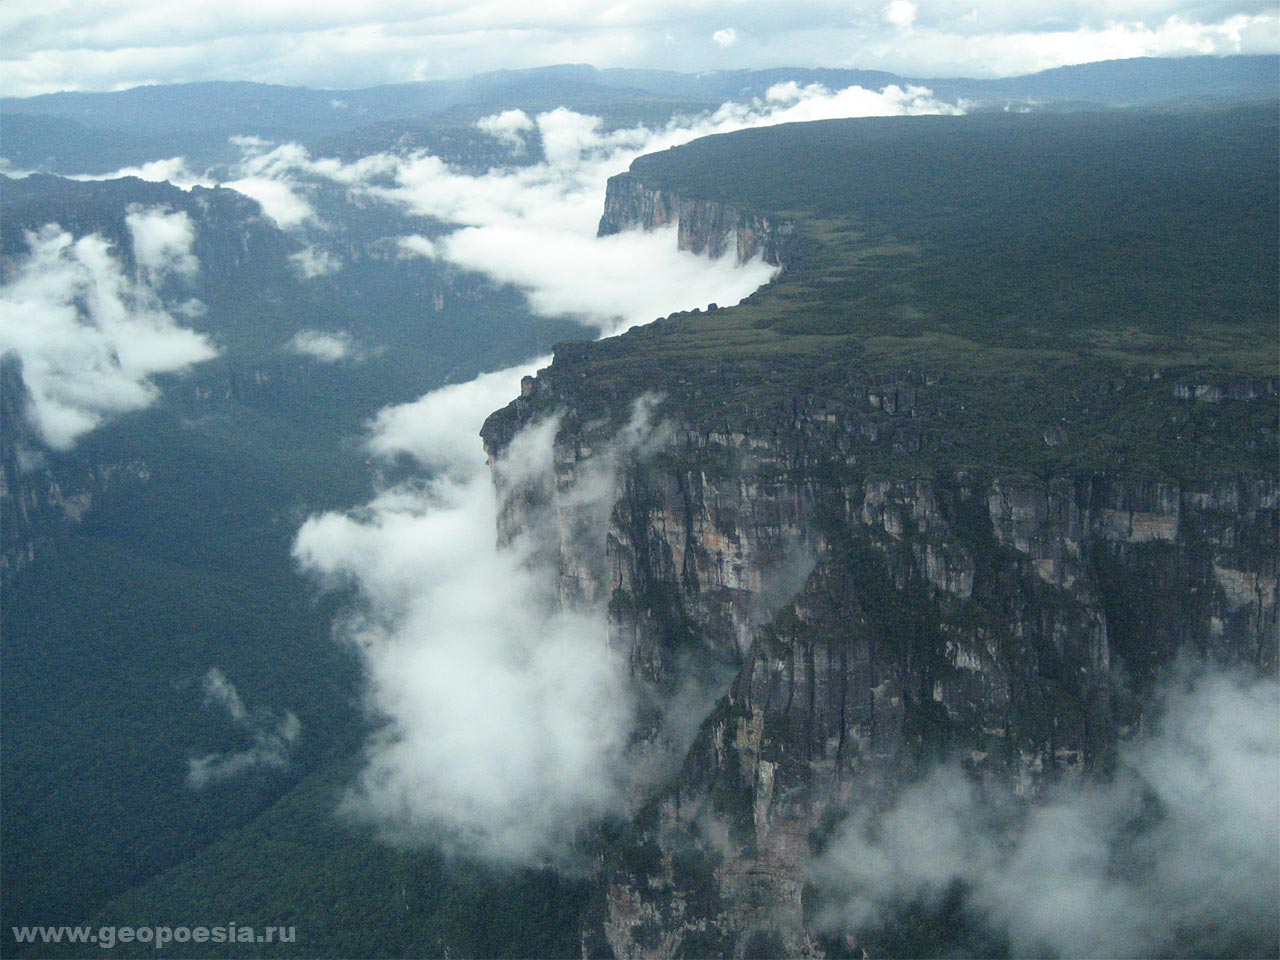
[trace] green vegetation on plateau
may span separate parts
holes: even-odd
[[[853,460],[873,469],[926,471],[943,466],[988,466],[1034,472],[1096,469],[1184,479],[1274,467],[1278,284],[1277,110],[1269,104],[1200,111],[873,119],[794,125],[713,137],[636,161],[630,175],[669,195],[730,204],[742,213],[796,223],[785,270],[776,282],[733,309],[680,314],[602,344],[559,351],[559,371],[606,408],[643,388],[665,391],[676,408],[711,428],[775,421],[779,404],[828,424],[836,446],[841,426],[862,434],[897,435],[896,443],[857,443]]]

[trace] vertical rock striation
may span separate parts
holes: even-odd
[[[612,642],[626,653],[635,677],[671,705],[692,662],[726,665],[720,700],[682,752],[679,769],[645,809],[611,856],[596,948],[622,956],[810,954],[818,950],[804,919],[803,889],[812,845],[835,809],[891,791],[939,758],[958,758],[979,776],[999,777],[1030,798],[1050,781],[1105,772],[1119,737],[1141,722],[1140,704],[1159,670],[1184,650],[1274,669],[1278,638],[1276,533],[1280,511],[1280,481],[1251,476],[1194,484],[1114,479],[1102,474],[1034,478],[973,472],[900,479],[861,478],[852,470],[815,471],[808,460],[807,417],[750,433],[672,420],[659,448],[618,460],[612,504],[586,524],[569,492],[611,442],[611,426],[579,408],[573,372],[557,362],[485,425],[486,444],[496,455],[519,427],[558,410],[555,489],[517,494],[551,506],[565,535],[559,544],[564,596],[607,598]],[[644,735],[662,736],[657,719]]]
[[[651,186],[638,177],[623,173],[608,181],[604,210],[598,230],[600,236],[613,235],[629,229],[653,230],[676,224],[679,249],[716,258],[733,251],[739,263],[758,257],[775,266],[784,265],[796,226],[788,219],[747,212],[732,204],[681,197],[678,193]]]

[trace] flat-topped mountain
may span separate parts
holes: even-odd
[[[518,530],[535,503],[557,512],[565,595],[608,598],[612,638],[644,681],[672,697],[692,664],[718,664],[733,676],[676,773],[610,848],[590,944],[616,955],[859,955],[858,950],[1009,949],[969,938],[983,924],[962,899],[922,907],[897,933],[831,932],[809,878],[840,813],[861,802],[883,803],[944,758],[1030,799],[1068,783],[1106,781],[1127,738],[1147,721],[1151,694],[1178,656],[1275,671],[1277,642],[1277,255],[1276,110],[1272,106],[1186,112],[861,120],[782,127],[717,137],[641,159],[611,184],[601,232],[677,223],[686,248],[765,256],[783,269],[776,281],[741,304],[673,316],[605,342],[565,344],[519,399],[485,424],[486,443],[496,457],[521,425],[559,416],[554,484],[513,494],[504,523]],[[574,489],[643,397],[663,429],[655,446],[627,456],[605,528],[585,547]],[[1194,956],[1225,942],[1264,942],[1275,933],[1264,918],[1173,926],[1159,937],[1161,952]]]

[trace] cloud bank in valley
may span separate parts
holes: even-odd
[[[219,181],[257,200],[267,216],[283,229],[300,233],[324,227],[309,192],[335,183],[357,202],[381,201],[415,216],[432,218],[448,227],[440,237],[406,234],[397,239],[401,257],[426,257],[480,273],[522,289],[534,311],[545,316],[568,316],[607,334],[679,309],[736,302],[769,279],[771,268],[761,263],[742,265],[728,259],[715,263],[677,250],[673,230],[596,238],[606,181],[638,157],[709,135],[789,122],[850,117],[961,113],[961,107],[936,100],[926,88],[888,86],[879,92],[858,87],[836,90],[784,82],[750,103],[728,103],[700,117],[677,117],[657,129],[644,126],[606,130],[600,119],[559,107],[532,117],[520,110],[507,110],[481,119],[476,126],[506,146],[514,162],[477,175],[456,169],[435,155],[378,153],[348,163],[332,157],[314,157],[298,143],[273,145],[257,138],[236,138],[244,157]],[[293,261],[302,276],[313,279],[339,270],[341,262],[319,248],[309,245]],[[155,166],[157,174],[182,174],[186,185],[212,182],[212,173],[194,174],[176,158]],[[536,140],[544,155],[538,163],[523,162]]]
[[[433,258],[522,289],[532,309],[543,316],[571,317],[605,335],[680,309],[735,303],[768,280],[772,269],[762,263],[736,264],[731,257],[715,262],[677,250],[674,229],[596,237],[606,182],[637,158],[706,136],[783,123],[855,117],[963,113],[963,107],[938,100],[926,88],[889,85],[878,91],[855,86],[839,90],[793,83],[778,83],[763,96],[744,103],[726,102],[716,110],[693,117],[679,116],[658,127],[638,126],[607,131],[599,118],[560,108],[531,116],[520,110],[506,110],[478,120],[477,127],[507,147],[513,162],[478,175],[462,171],[429,153],[375,153],[350,162],[331,157],[315,157],[297,143],[273,144],[256,137],[234,137],[243,156],[227,170],[195,172],[179,157],[88,179],[108,179],[125,175],[169,181],[183,187],[221,185],[241,192],[258,202],[267,218],[307,244],[291,260],[300,278],[318,279],[342,270],[341,259],[310,240],[327,232],[311,194],[338,185],[354,203],[382,202],[413,216],[433,218],[445,227],[440,236],[406,234],[395,238],[400,256]],[[542,150],[542,160],[527,163],[535,142]]]
[[[191,279],[200,266],[191,251],[195,231],[185,212],[137,208],[126,217],[137,269],[132,277],[109,243],[96,233],[77,238],[53,223],[27,235],[28,255],[16,263],[0,292],[0,354],[15,353],[21,360],[22,375],[29,397],[26,414],[39,439],[55,450],[70,449],[80,437],[113,416],[147,407],[159,397],[153,376],[181,370],[214,356],[217,351],[206,337],[181,326],[174,314],[198,312],[201,306],[190,299],[176,307],[163,304],[159,289],[168,279]]]
[[[1280,934],[1280,689],[1275,680],[1187,668],[1173,678],[1153,729],[1122,747],[1120,770],[1112,783],[1062,785],[1029,810],[1016,810],[1011,796],[978,789],[960,770],[946,766],[906,791],[886,813],[857,812],[839,830],[816,867],[815,878],[830,903],[821,920],[830,931],[872,927],[901,903],[919,899],[937,906],[953,889],[965,889],[968,908],[1008,940],[1014,956],[1106,957],[1219,955],[1225,944],[1244,951],[1274,946]]]

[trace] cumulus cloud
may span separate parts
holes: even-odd
[[[189,789],[200,790],[213,783],[233,778],[256,768],[283,769],[288,767],[290,751],[301,734],[301,723],[291,711],[278,715],[262,710],[251,712],[245,705],[235,687],[219,668],[211,667],[202,680],[205,706],[220,707],[234,726],[247,736],[250,744],[242,750],[210,754],[189,760],[186,779]]]
[[[1275,680],[1184,668],[1171,682],[1154,728],[1125,746],[1117,778],[1106,784],[1066,784],[1027,809],[994,788],[980,789],[957,768],[943,768],[908,790],[883,814],[860,809],[842,826],[817,866],[815,879],[831,900],[822,922],[833,931],[866,928],[910,900],[938,904],[955,889],[965,890],[968,909],[1007,938],[1015,956],[1105,957],[1216,955],[1225,943],[1241,950],[1274,949],[1280,929],[1280,688]]]
[[[272,179],[261,175],[242,177],[222,185],[242,193],[254,200],[262,207],[264,214],[283,230],[289,230],[318,219],[314,209],[295,185],[285,179]]]
[[[166,272],[192,278],[198,271],[200,264],[192,252],[195,237],[194,227],[186,211],[170,212],[160,208],[147,208],[134,204],[129,207],[125,221],[131,236],[134,259],[151,284],[157,284]]]
[[[715,44],[722,48],[732,47],[737,41],[737,31],[732,28],[725,28],[715,31],[712,35],[712,39]]]
[[[524,136],[535,128],[534,122],[523,110],[513,109],[482,118],[476,124],[480,130],[507,144],[517,153],[523,152],[526,145]]]
[[[524,289],[535,312],[548,316],[569,316],[609,333],[637,324],[644,324],[671,310],[706,306],[709,302],[735,304],[769,279],[774,270],[760,261],[743,267],[734,262],[732,253],[718,261],[708,261],[676,248],[675,226],[650,233],[633,232],[599,239],[554,231],[512,227],[468,228],[449,236],[444,248],[451,261]],[[563,268],[572,263],[579,272],[570,277]]]
[[[289,344],[289,348],[296,353],[324,363],[335,363],[345,359],[354,358],[358,356],[354,348],[354,343],[350,335],[344,331],[333,333],[314,330],[301,330],[293,337]]]
[[[904,32],[910,32],[918,12],[916,4],[907,0],[893,0],[885,7],[882,15],[885,22],[894,26]]]
[[[127,217],[139,274],[131,279],[109,243],[96,234],[77,239],[54,223],[27,234],[28,255],[14,264],[8,281],[0,290],[0,354],[14,352],[21,360],[23,381],[30,396],[26,414],[44,444],[63,451],[108,418],[149,406],[159,394],[151,378],[160,373],[179,371],[215,355],[215,348],[205,337],[181,326],[162,302],[156,286],[167,277],[189,277],[199,268],[189,249],[193,233],[187,216],[156,209],[133,209]]]
[[[502,503],[482,460],[424,482],[396,486],[354,513],[313,516],[298,533],[294,553],[313,574],[356,586],[363,602],[344,627],[365,662],[370,707],[384,727],[367,746],[367,765],[343,807],[349,815],[374,823],[392,842],[435,845],[504,862],[569,861],[580,830],[598,817],[621,809],[632,773],[626,755],[635,707],[625,662],[609,646],[603,604],[565,605],[557,588],[557,550],[548,548],[548,531],[561,529],[552,517],[528,515],[520,532],[499,546],[496,530]],[[551,446],[558,423],[552,420],[524,430],[493,469],[505,488],[548,490],[555,482]],[[606,510],[613,497],[612,473],[604,466],[563,498],[573,511]],[[424,420],[460,411],[488,386],[433,394],[418,411]],[[617,456],[637,455],[652,432],[642,411],[616,441]],[[415,434],[406,451],[429,462],[439,462]],[[446,431],[435,435],[444,446],[456,442]],[[603,551],[604,527],[592,531]],[[384,450],[395,444],[389,436],[381,439]]]
[[[407,456],[429,470],[463,476],[475,476],[485,464],[485,455],[478,436],[485,418],[518,395],[521,379],[550,362],[549,356],[510,368],[483,374],[467,382],[445,386],[409,403],[391,406],[380,411],[373,422],[367,448],[385,461]]]
[[[257,201],[266,215],[285,231],[310,223],[318,223],[316,212],[305,196],[295,177],[295,171],[305,168],[310,159],[305,149],[297,144],[274,145],[256,137],[237,137],[232,140],[242,149],[243,156],[236,168],[236,178],[221,184],[240,192]]]
[[[342,269],[342,260],[328,251],[310,245],[289,257],[295,268],[304,279],[312,279],[333,274]]]
[[[408,259],[418,257],[430,260],[436,259],[439,254],[438,246],[430,238],[415,234],[397,238],[397,245],[400,257]]]

